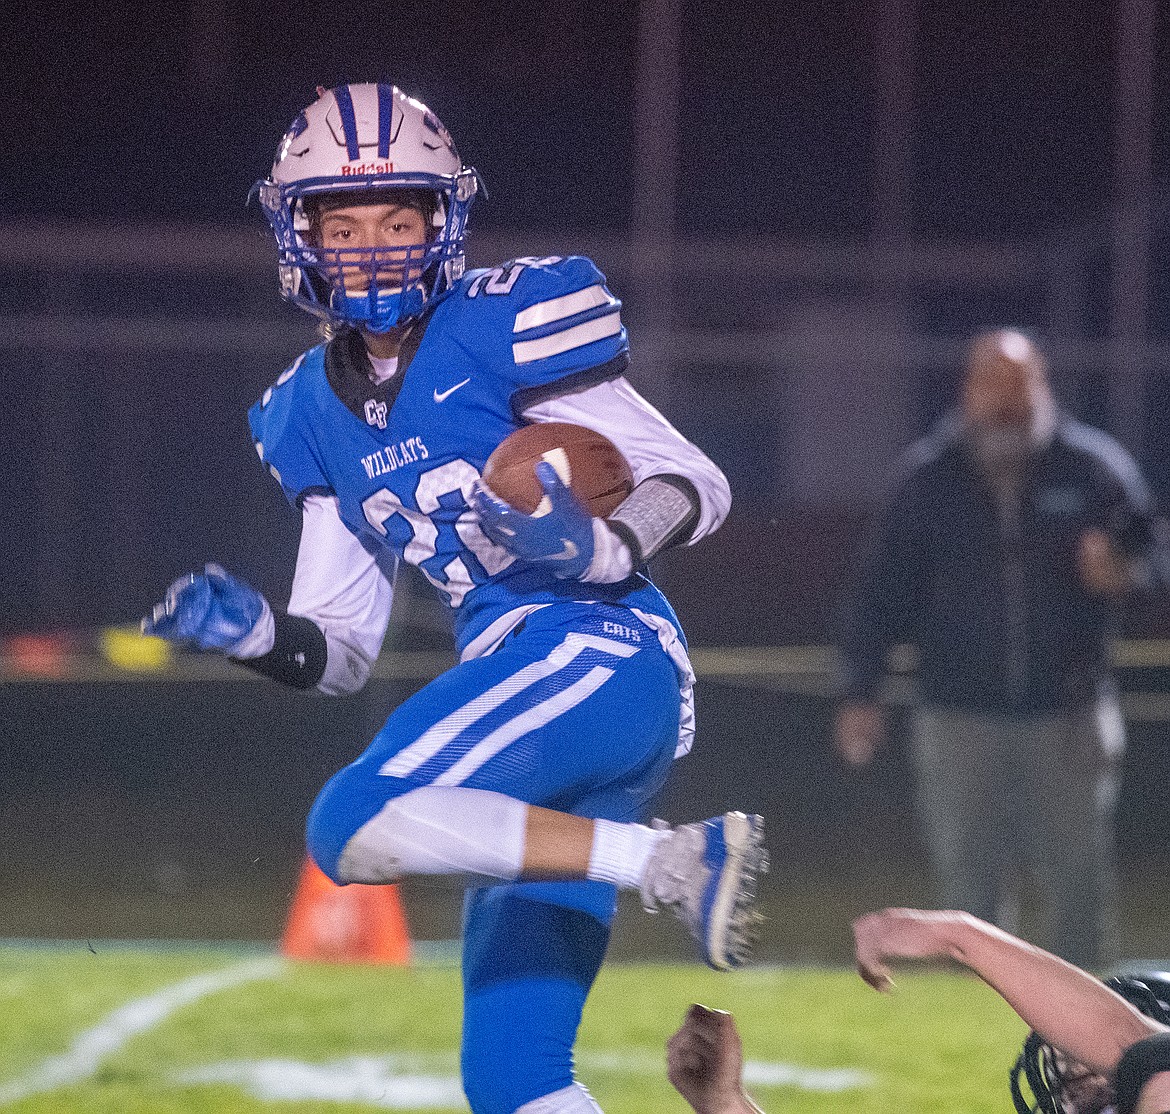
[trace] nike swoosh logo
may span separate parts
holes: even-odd
[[[568,560],[572,559],[578,555],[578,548],[573,542],[563,538],[563,548],[561,552],[549,555],[549,559],[558,560]]]
[[[440,403],[446,400],[452,394],[463,386],[470,382],[470,377],[467,378],[444,391],[440,392],[436,387],[433,392],[433,398],[436,403]]]

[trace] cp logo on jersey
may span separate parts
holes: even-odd
[[[364,412],[367,423],[380,429],[385,429],[387,425],[387,416],[388,412],[386,404],[372,399],[366,399],[364,406]]]

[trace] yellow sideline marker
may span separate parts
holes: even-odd
[[[165,640],[141,634],[135,627],[110,627],[102,630],[99,639],[100,653],[110,664],[123,669],[136,672],[157,672],[167,667],[171,661],[171,647]]]

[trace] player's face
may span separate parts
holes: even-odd
[[[375,279],[380,287],[401,287],[420,276],[421,264],[417,251],[408,263],[407,249],[426,243],[426,221],[419,209],[390,202],[329,207],[319,217],[317,236],[329,274],[336,282],[339,278],[348,293],[364,293]]]
[[[1111,1107],[1113,1094],[1109,1081],[1106,1077],[1092,1073],[1089,1069],[1075,1063],[1069,1065],[1061,1087],[1061,1095],[1067,1109],[1078,1114],[1102,1114]]]

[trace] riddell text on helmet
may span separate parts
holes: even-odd
[[[340,168],[342,176],[357,176],[375,174],[394,173],[394,163],[388,162],[364,162],[354,165],[350,164],[344,165]]]

